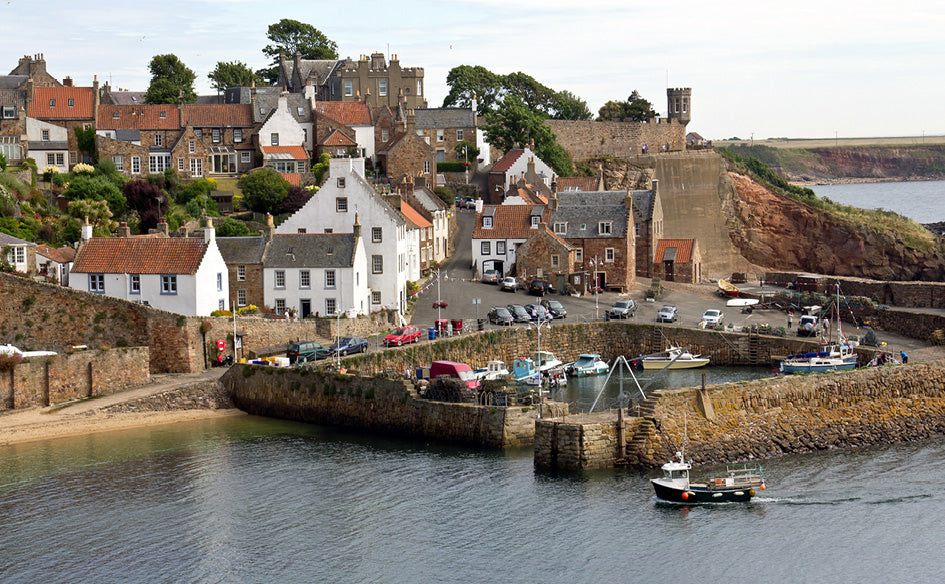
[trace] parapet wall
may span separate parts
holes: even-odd
[[[550,120],[544,122],[557,135],[557,142],[570,154],[572,159],[579,160],[602,156],[610,156],[620,158],[647,153],[654,154],[663,151],[676,151],[685,150],[686,126],[674,120],[656,118],[646,122]]]

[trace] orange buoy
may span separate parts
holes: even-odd
[[[684,492],[680,495],[683,500],[687,500],[689,497],[689,496],[688,492]]]
[[[766,488],[765,484],[762,483],[760,486],[761,491],[762,490],[765,490]]]

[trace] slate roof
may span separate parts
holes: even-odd
[[[0,245],[14,245],[31,244],[31,242],[11,235],[4,232],[0,232]]]
[[[457,108],[428,108],[426,109],[414,109],[416,129],[470,128],[475,127],[475,115],[471,109]]]
[[[263,261],[264,268],[344,268],[353,266],[355,247],[355,236],[350,233],[309,233],[305,234],[275,234],[268,248]]]
[[[245,264],[261,264],[266,247],[266,237],[261,236],[220,237],[216,238],[217,245],[227,265]]]
[[[15,89],[19,87],[28,80],[28,76],[24,75],[0,75],[0,89]]]
[[[74,261],[76,250],[70,247],[56,247],[56,248],[43,245],[36,245],[36,253],[60,264],[65,264]]]
[[[145,105],[145,100],[146,92],[142,91],[111,91],[109,94],[115,105]]]
[[[653,213],[655,196],[652,190],[648,190],[644,191],[630,191],[634,207],[645,221],[651,221]]]
[[[321,145],[326,146],[344,146],[342,147],[356,146],[357,144],[338,130],[334,130],[322,141]]]
[[[439,196],[424,187],[419,189],[414,189],[413,194],[414,196],[428,211],[433,212],[449,209],[449,207]]]
[[[68,150],[68,141],[30,141],[30,149],[36,151],[66,150]]]
[[[342,124],[350,126],[355,125],[372,125],[370,110],[366,103],[356,102],[329,102],[321,101],[315,103],[315,111],[325,115]]]
[[[624,238],[628,232],[628,213],[623,201],[627,195],[626,191],[574,191],[574,192],[557,192],[558,206],[551,219],[552,223],[567,222],[567,233],[561,235],[566,238]],[[611,221],[611,233],[604,235],[598,233],[599,221]],[[585,226],[584,230],[580,229],[581,225]]]
[[[171,104],[161,104],[159,105],[100,105],[96,125],[96,130],[180,130],[180,116],[177,105]]]
[[[672,260],[678,263],[690,263],[692,260],[692,253],[695,239],[660,239],[657,244],[656,250],[654,256],[654,261],[658,263],[667,260]]]
[[[79,249],[71,272],[122,274],[195,274],[207,251],[209,245],[199,238],[150,238],[126,237],[104,238],[94,237],[87,241]]]
[[[92,87],[64,87],[34,87],[34,100],[29,104],[28,113],[30,117],[41,119],[93,119],[94,91]],[[69,99],[73,99],[73,107],[68,106]],[[54,105],[50,105],[51,100],[54,100]]]
[[[314,86],[323,85],[331,74],[345,61],[341,60],[310,60],[300,59],[299,68],[300,77],[303,83],[311,77]],[[291,80],[294,72],[294,60],[290,58],[286,59],[286,72],[287,78]],[[294,88],[300,92],[302,88]]]
[[[257,88],[256,106],[253,112],[253,118],[255,123],[261,123],[265,121],[278,106],[281,89],[274,87],[267,87],[265,88]],[[311,109],[308,100],[300,93],[290,93],[286,96],[288,111],[299,123],[310,123],[313,119]],[[303,112],[299,114],[300,106]]]
[[[477,214],[473,239],[527,239],[537,231],[531,227],[531,217],[533,210],[541,213],[543,222],[548,223],[548,211],[543,205],[484,205],[482,213]],[[492,215],[494,228],[482,228],[482,216]]]
[[[254,124],[253,120],[252,109],[251,105],[217,105],[187,105],[181,106],[182,121],[184,126],[201,127],[250,127]]]

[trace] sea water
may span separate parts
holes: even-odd
[[[818,197],[826,197],[838,203],[869,209],[883,209],[890,210],[921,223],[931,223],[945,221],[945,181],[907,181],[901,182],[860,183],[811,186]]]

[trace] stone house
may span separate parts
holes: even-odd
[[[551,167],[541,161],[529,147],[512,149],[499,159],[492,167],[488,174],[487,181],[487,192],[483,197],[485,204],[500,204],[510,184],[515,184],[518,179],[524,177],[535,190],[540,192],[546,189],[550,192],[551,184],[554,179],[555,174]]]
[[[575,271],[575,252],[573,247],[553,232],[546,223],[540,223],[535,233],[519,246],[516,253],[516,276],[524,281],[531,277],[542,279],[551,283],[559,289],[564,289],[565,285]]]
[[[493,268],[503,275],[514,273],[525,273],[517,264],[517,249],[537,232],[541,223],[546,223],[549,217],[548,208],[544,205],[523,205],[484,205],[478,210],[471,243],[471,247],[474,269],[480,273]]]
[[[650,190],[637,190],[628,192],[632,202],[632,216],[633,220],[636,251],[636,275],[642,277],[654,277],[651,260],[654,256],[657,243],[663,236],[663,210],[659,192],[659,181],[654,179]]]
[[[36,265],[36,244],[8,234],[0,231],[0,251],[6,251],[2,259],[13,268],[15,272],[27,273],[31,270],[34,270]]]
[[[666,281],[672,281],[690,283],[700,283],[702,278],[702,259],[695,239],[660,239],[656,247],[652,272],[655,277],[659,277]]]
[[[253,158],[254,148],[253,144],[254,126],[251,107],[244,105],[214,104],[179,106],[180,116],[180,129],[193,128],[194,133],[205,149],[204,176],[238,176],[254,167]],[[192,176],[194,170],[190,169]]]
[[[481,149],[478,141],[476,115],[475,111],[470,108],[430,108],[413,110],[414,128],[417,134],[423,137],[434,149],[437,162],[469,162],[475,170],[477,160],[456,152],[456,147],[459,143],[465,141]]]
[[[30,103],[34,98],[35,87],[60,87],[64,85],[46,71],[46,60],[42,54],[21,56],[16,67],[7,75],[0,75],[0,154],[4,155],[9,163],[18,164],[28,157],[27,144],[20,144],[21,137],[27,134],[26,123]],[[41,159],[36,161],[40,169],[44,166]],[[72,85],[72,79],[66,78],[66,84]]]
[[[316,142],[319,146],[316,150],[319,154],[323,151],[328,151],[334,156],[338,155],[336,151],[331,151],[332,146],[336,149],[340,144],[330,144],[330,137],[333,132],[339,132],[352,142],[352,146],[357,149],[356,155],[373,161],[376,151],[374,125],[372,120],[371,111],[367,104],[357,101],[351,102],[313,101],[313,113],[315,121]]]
[[[70,169],[77,163],[84,160],[80,160],[77,139],[74,130],[78,128],[87,130],[96,125],[96,113],[98,109],[100,95],[97,78],[91,87],[75,87],[70,84],[59,87],[32,87],[30,94],[27,115],[32,118],[57,125],[66,129],[69,155],[66,163]]]
[[[227,268],[230,297],[230,307],[238,309],[251,305],[259,307],[266,306],[263,289],[263,260],[268,242],[271,238],[271,232],[265,236],[221,237],[217,238],[217,244]]]
[[[423,177],[427,184],[432,184],[435,176],[435,152],[425,139],[414,132],[408,131],[404,128],[399,131],[377,151],[377,165],[381,174],[386,174],[391,183],[395,184],[404,177]]]

